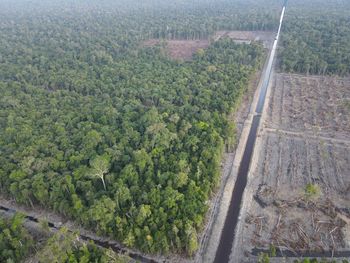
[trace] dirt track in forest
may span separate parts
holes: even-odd
[[[62,227],[66,227],[71,232],[79,232],[79,242],[88,242],[92,241],[99,247],[112,249],[116,253],[125,255],[135,260],[134,262],[140,262],[151,263],[164,262],[166,261],[165,257],[147,255],[135,250],[129,249],[122,245],[118,242],[107,237],[99,236],[92,231],[87,230],[70,220],[61,215],[49,211],[38,206],[30,207],[18,204],[14,200],[10,200],[5,197],[0,195],[0,217],[7,218],[11,218],[16,213],[20,213],[24,215],[24,227],[41,242],[43,240],[57,232]],[[49,232],[43,229],[41,225],[44,221],[48,222]],[[27,260],[30,262],[31,258]]]
[[[243,204],[241,219],[235,244],[235,258],[243,258],[242,262],[250,262],[255,259],[259,251],[268,251],[271,244],[276,248],[279,256],[287,255],[291,256],[303,254],[316,256],[331,255],[342,257],[350,256],[350,94],[350,79],[331,77],[311,76],[284,74],[275,74],[271,86],[263,116],[263,122],[256,145]],[[307,184],[315,184],[320,190],[320,194],[312,197],[306,197],[305,188]]]

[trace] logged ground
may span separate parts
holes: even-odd
[[[203,40],[164,40],[165,46],[165,52],[170,58],[180,60],[190,60],[195,53],[200,49],[206,49],[210,44],[210,39],[205,39]],[[252,41],[262,41],[266,49],[271,47],[274,35],[273,32],[265,31],[217,31],[213,38],[214,41],[218,41],[220,38],[227,37],[234,40],[238,43],[246,43],[248,44]],[[151,39],[144,42],[143,45],[147,47],[158,45],[162,43],[162,41],[158,39]]]
[[[278,75],[273,93],[268,113],[268,126],[271,128],[300,132],[332,138],[350,140],[350,79],[343,79],[327,77],[308,77],[297,75]]]
[[[256,256],[261,249],[267,251],[271,245],[290,254],[300,255],[304,253],[317,252],[321,256],[325,251],[335,255],[339,252],[350,251],[350,96],[350,79],[343,79],[332,77],[309,76],[282,74],[276,74],[272,84],[270,97],[264,122],[256,148],[257,157],[251,168],[247,190],[248,205],[244,209],[238,241],[238,247],[244,247],[242,258],[247,261]],[[305,190],[306,184],[315,184],[320,190],[320,194],[307,196]]]
[[[231,39],[235,40],[238,42],[246,43],[250,43],[252,41],[262,41],[267,49],[272,44],[275,34],[274,32],[270,31],[217,31],[214,37],[215,40],[219,39],[223,37],[227,37]]]
[[[166,53],[170,58],[180,60],[190,60],[195,52],[199,49],[203,49],[207,48],[210,44],[209,40],[167,40],[165,41],[166,47]],[[161,41],[156,39],[152,39],[145,42],[144,43],[145,46],[152,46],[157,45],[161,43]]]

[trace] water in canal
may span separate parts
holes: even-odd
[[[262,111],[264,106],[267,89],[268,88],[274,59],[285,11],[287,1],[285,1],[281,14],[277,33],[271,51],[266,69],[264,73],[258,101],[246,144],[242,159],[233,191],[228,212],[225,221],[224,227],[221,236],[219,245],[216,254],[214,262],[217,263],[224,263],[229,262],[235,234],[235,229],[238,222],[241,204],[244,191],[247,184],[247,177],[249,170],[252,155],[254,148]]]

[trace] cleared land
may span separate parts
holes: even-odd
[[[195,52],[199,49],[204,49],[208,47],[210,43],[209,40],[167,40],[165,41],[166,47],[166,53],[169,57],[173,59],[190,60]],[[156,39],[152,39],[147,41],[143,44],[146,46],[152,46],[157,45],[161,43],[161,41]]]
[[[195,53],[199,49],[203,49],[207,48],[210,44],[210,39],[198,40],[167,40],[151,39],[144,42],[143,45],[148,47],[158,45],[164,43],[165,45],[165,51],[168,56],[173,59],[186,60],[190,60]],[[221,38],[226,37],[230,38],[234,40],[238,43],[246,43],[248,44],[253,41],[262,41],[265,47],[266,48],[270,48],[274,36],[273,32],[265,31],[219,31],[214,35],[213,40],[216,41]]]
[[[272,88],[265,120],[257,146],[258,154],[257,161],[252,165],[247,190],[247,197],[248,201],[243,213],[238,241],[238,247],[244,247],[243,258],[248,261],[262,251],[269,251],[270,244],[289,256],[314,253],[321,256],[325,251],[332,255],[338,255],[345,251],[350,251],[350,109],[349,105],[350,93],[350,80],[330,77],[325,77],[277,74]]]
[[[272,96],[272,100],[269,107],[268,116],[268,127],[273,128],[299,132],[332,138],[350,140],[350,79],[343,79],[327,77],[308,77],[297,75],[277,75],[276,82]]]
[[[219,39],[223,37],[227,37],[232,39],[236,41],[237,42],[245,43],[249,43],[252,41],[262,41],[265,47],[267,48],[272,44],[275,34],[274,32],[268,31],[219,31],[215,34],[214,38],[215,40]]]

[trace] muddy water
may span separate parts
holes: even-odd
[[[236,182],[234,187],[231,201],[226,219],[219,246],[216,255],[214,262],[220,263],[224,263],[229,261],[229,257],[231,253],[231,250],[233,243],[235,227],[238,221],[239,213],[239,207],[241,203],[244,190],[247,184],[247,174],[249,170],[250,161],[254,147],[256,136],[260,121],[260,115],[256,115],[253,119],[252,125],[248,137],[247,142],[239,169]]]
[[[282,9],[278,30],[276,35],[263,78],[262,84],[260,87],[260,93],[255,113],[246,144],[244,152],[233,191],[228,212],[225,221],[224,227],[222,231],[220,242],[217,250],[214,262],[217,263],[224,263],[229,262],[235,234],[235,229],[239,219],[240,207],[244,191],[247,184],[247,177],[256,139],[258,128],[260,123],[261,113],[262,113],[265,101],[267,89],[268,88],[274,59],[285,11],[287,0],[286,0]]]

